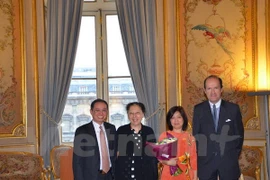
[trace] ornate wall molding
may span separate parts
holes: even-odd
[[[22,0],[2,0],[0,3],[1,28],[0,31],[0,53],[1,57],[0,72],[0,137],[18,137],[25,136],[25,123],[26,125],[25,116],[25,72],[24,43],[23,20],[23,15]],[[22,131],[22,127],[24,127]]]
[[[256,27],[257,1],[248,0],[244,1],[240,0],[232,0],[228,1],[222,0],[217,1],[205,0],[201,1],[193,0],[183,0],[185,1],[176,0],[176,10],[177,38],[178,66],[181,71],[179,71],[179,88],[180,104],[185,107],[190,120],[192,120],[193,110],[194,105],[206,100],[203,89],[203,82],[206,77],[211,74],[217,75],[222,78],[224,86],[223,98],[229,101],[239,104],[242,114],[245,127],[252,130],[260,130],[261,126],[256,107],[257,103],[255,97],[247,97],[247,92],[254,90],[257,78],[255,73],[257,52],[256,33]]]

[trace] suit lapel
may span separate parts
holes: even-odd
[[[97,144],[97,136],[96,135],[94,126],[92,120],[89,125],[89,130],[88,131],[91,136],[95,138]]]
[[[222,100],[220,108],[219,116],[218,125],[217,132],[221,132],[221,130],[223,126],[224,125],[226,120],[227,120],[229,116],[228,117],[228,113],[227,111],[225,102]]]
[[[215,126],[213,118],[211,109],[210,105],[208,101],[205,101],[204,108],[203,108],[206,114],[206,119],[204,120],[209,121],[205,123],[210,124],[211,124],[213,132],[215,132]]]
[[[92,120],[89,125],[89,130],[88,131],[91,137],[94,137],[96,146],[95,147],[95,155],[96,153],[99,160],[99,156],[100,157],[98,144],[97,137],[94,126]]]
[[[114,147],[113,141],[110,140],[113,139],[114,139],[114,134],[111,133],[111,129],[105,121],[104,124],[104,125],[106,133],[108,144],[108,145],[110,156],[111,158],[114,154],[114,150],[113,152],[114,148],[112,147],[113,145]],[[110,145],[112,144],[112,146]]]
[[[107,124],[108,123],[104,122],[104,125],[107,137],[108,137],[108,136],[110,133],[110,129]]]

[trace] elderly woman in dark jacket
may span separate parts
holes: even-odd
[[[126,108],[128,116],[130,123],[126,125],[119,127],[117,131],[118,137],[118,157],[116,163],[116,175],[115,180],[158,180],[157,159],[153,155],[150,149],[146,145],[146,141],[151,142],[156,142],[155,135],[153,129],[149,127],[142,124],[141,122],[144,116],[145,111],[145,107],[142,103],[138,102],[132,102],[127,105]]]

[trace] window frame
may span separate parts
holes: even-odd
[[[131,80],[131,75],[127,76],[109,76],[108,57],[107,30],[106,15],[117,15],[116,7],[115,2],[111,1],[107,2],[97,1],[99,2],[84,2],[82,16],[95,16],[95,42],[96,40],[95,48],[96,58],[95,56],[96,66],[96,77],[86,77],[88,78],[78,77],[73,78],[70,80],[92,80],[96,81],[96,97],[101,98],[105,100],[110,104],[110,99],[109,80],[117,78],[130,78]],[[61,144],[72,144],[74,141],[63,142],[63,128],[60,128],[60,140]],[[118,113],[110,114],[109,111],[107,120],[112,123],[113,123],[111,116]],[[90,112],[90,105],[89,110]],[[135,95],[136,97],[136,92]]]

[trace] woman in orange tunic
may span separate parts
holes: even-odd
[[[188,126],[188,121],[187,116],[182,106],[173,106],[168,112],[166,116],[166,122],[168,126],[169,131],[162,133],[159,138],[159,142],[166,138],[168,138],[168,134],[178,139],[177,146],[177,157],[167,160],[159,160],[164,165],[161,176],[161,180],[198,180],[197,173],[197,162],[196,145],[195,138],[190,133],[186,131]],[[178,166],[178,171],[171,176],[170,166]]]

